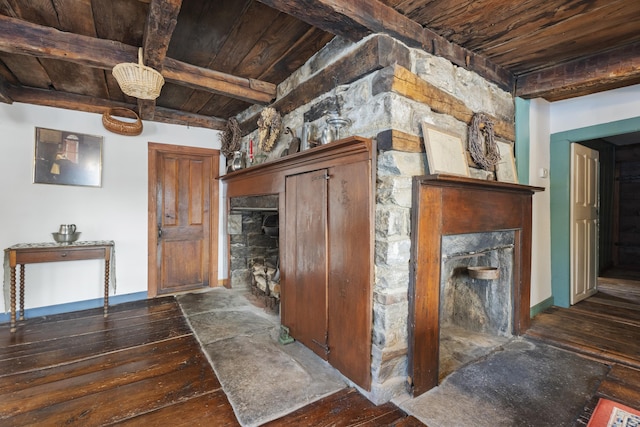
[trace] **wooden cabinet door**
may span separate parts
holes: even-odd
[[[291,336],[305,345],[321,357],[327,360],[327,236],[327,170],[321,170],[302,174],[286,177],[285,222],[286,226],[285,257],[287,261],[283,268],[283,279],[281,301],[281,323],[288,328]]]
[[[371,265],[372,253],[371,220],[372,216],[371,191],[371,172],[367,161],[342,165],[329,169],[328,192],[329,217],[328,222],[328,330],[329,362],[354,382],[365,389],[369,389],[371,378],[371,330],[372,326],[371,297],[372,272]]]

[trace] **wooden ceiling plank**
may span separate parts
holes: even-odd
[[[441,56],[459,66],[475,72],[496,84],[504,90],[513,91],[513,75],[507,70],[479,55],[458,45],[454,45],[428,28],[424,28],[418,23],[403,15],[392,8],[378,1],[362,0],[317,0],[310,4],[306,2],[293,2],[286,0],[258,0],[261,2],[331,33],[356,41],[371,33],[386,33],[402,41],[412,47],[418,47],[428,52]]]
[[[97,36],[95,24],[93,16],[92,0],[55,0],[54,6],[60,25],[58,29],[88,36],[95,37]],[[45,25],[45,23],[35,22],[40,24]]]
[[[335,36],[311,26],[310,26],[303,36],[299,37],[283,54],[272,63],[270,67],[263,71],[258,77],[260,80],[273,81],[276,75],[291,75],[294,71],[303,66],[305,62],[323,47]]]
[[[129,1],[98,1],[94,0],[92,3],[94,18],[94,24],[98,38],[117,41],[127,45],[138,47],[142,45],[144,30],[144,25],[147,15],[148,17],[149,2]]]
[[[0,53],[0,58],[20,84],[33,87],[44,88],[49,88],[51,84],[51,79],[39,60],[35,57],[19,55],[8,53]]]
[[[104,77],[104,72],[98,69],[80,66],[67,62],[42,58],[40,62],[47,73],[51,80],[49,87],[58,91],[67,92],[95,97],[108,98],[108,89]]]
[[[640,41],[637,21],[625,19],[631,13],[640,14],[640,1],[633,12],[628,6],[613,3],[606,8],[606,15],[599,15],[594,12],[582,14],[553,25],[539,26],[537,30],[515,37],[502,45],[494,48],[482,48],[483,53],[510,68],[517,75],[543,68],[582,57],[590,56],[607,50],[621,40],[631,43]],[[572,37],[565,37],[570,33]]]
[[[307,23],[298,20],[286,14],[280,14],[279,18],[274,20],[270,26],[270,31],[260,38],[246,56],[236,67],[233,72],[238,73],[242,70],[245,75],[254,76],[258,76],[268,69],[275,59],[279,58],[292,47],[290,40],[282,37],[281,34],[287,34],[294,40],[298,40],[304,36],[310,27]]]
[[[51,28],[41,26],[0,15],[0,26],[7,30],[0,35],[0,51],[23,55],[37,56],[45,58],[64,60],[92,67],[111,70],[116,64],[123,62],[137,62],[137,48],[117,42],[67,33]],[[243,78],[194,66],[166,57],[163,66],[164,70],[163,74],[166,79],[180,85],[234,97],[248,102],[262,104],[270,102],[276,95],[276,85],[254,79]]]
[[[20,87],[9,85],[7,89],[8,94],[14,102],[19,102],[31,104],[103,114],[109,108],[119,107],[131,109],[136,107],[128,103],[110,101],[105,99],[82,95],[58,92],[50,90]],[[158,122],[222,130],[226,125],[226,120],[220,118],[205,116],[158,107],[153,121]]]
[[[517,77],[515,95],[524,98],[532,98],[541,97],[551,101],[565,99],[587,93],[592,93],[600,86],[611,89],[640,82],[640,42],[626,46],[600,54],[551,67]]]
[[[252,2],[251,6],[243,13],[229,35],[221,46],[215,58],[209,63],[209,67],[222,72],[233,73],[239,68],[238,65],[242,62],[265,35],[268,35],[271,27],[278,19],[282,19],[280,12],[257,2]],[[242,73],[243,76],[258,77],[247,73]],[[269,22],[271,25],[264,25],[264,22]]]
[[[231,73],[234,67],[226,68],[218,59],[227,60],[231,57],[237,57],[242,50],[241,43],[246,43],[250,36],[238,37],[238,30],[246,20],[247,10],[256,4],[253,0],[220,0],[216,2],[205,2],[199,3],[189,2],[182,8],[180,16],[180,23],[171,41],[170,50],[175,58],[191,64],[223,72]],[[180,109],[188,111],[201,113],[201,109],[213,98],[217,98],[216,94],[199,90],[191,89],[189,94],[184,99]],[[229,43],[232,47],[231,54],[222,52],[228,40],[237,38]],[[250,20],[257,26],[265,17],[257,15]],[[216,29],[211,31],[206,29]]]

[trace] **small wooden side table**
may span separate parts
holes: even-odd
[[[25,270],[25,264],[52,262],[97,259],[105,259],[104,300],[104,317],[108,316],[108,303],[111,262],[114,248],[114,241],[85,241],[83,242],[74,242],[70,244],[45,243],[23,244],[18,244],[5,249],[5,269],[7,258],[10,271],[10,296],[11,312],[10,329],[13,334],[16,330],[16,266],[20,264],[20,320],[24,320]]]

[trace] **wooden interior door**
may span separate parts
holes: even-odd
[[[327,170],[322,170],[286,177],[286,200],[285,204],[286,238],[285,247],[287,263],[283,267],[283,278],[281,300],[281,323],[288,328],[291,336],[302,343],[326,360],[328,355],[327,336]]]
[[[573,143],[571,147],[571,207],[570,212],[571,220],[571,304],[574,304],[596,293],[598,270],[598,217],[599,195],[599,155],[598,151]]]
[[[149,144],[149,167],[150,173],[149,188],[149,295],[153,296],[185,291],[217,285],[217,203],[218,199],[217,182],[219,152],[214,150],[159,144]]]

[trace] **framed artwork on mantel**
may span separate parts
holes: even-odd
[[[454,134],[434,127],[427,123],[423,122],[422,127],[429,170],[429,174],[451,174],[465,176],[469,177],[469,171],[462,139],[458,136]]]
[[[509,142],[500,141],[496,141],[499,151],[501,159],[496,166],[496,179],[501,182],[518,183],[518,179],[515,161],[513,145]]]
[[[101,187],[102,165],[102,149],[103,137],[66,131],[42,128],[36,128],[33,183]]]

